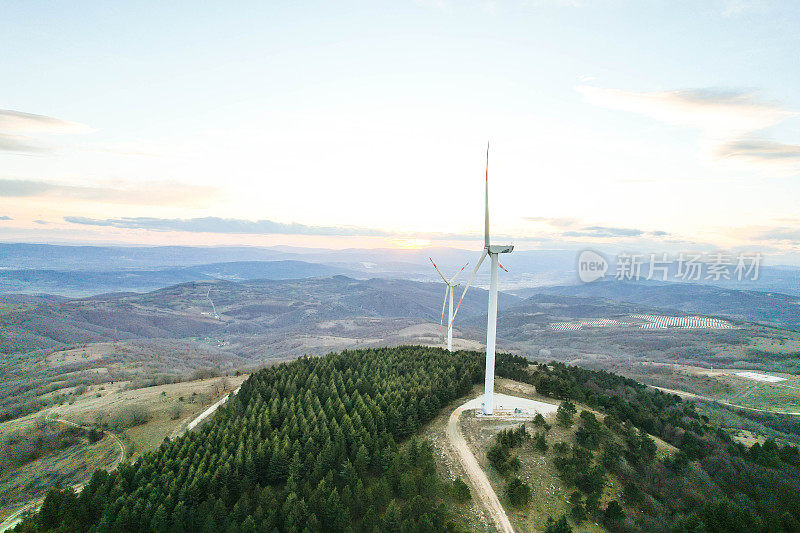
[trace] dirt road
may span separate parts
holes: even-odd
[[[115,441],[119,448],[120,452],[120,456],[116,463],[109,468],[108,469],[109,471],[115,468],[125,460],[126,456],[126,452],[125,447],[121,439],[114,433],[110,431],[103,431],[105,434],[110,436]],[[89,426],[84,426],[62,418],[57,418],[51,417],[51,412],[48,412],[46,416],[46,420],[60,423],[83,429],[93,429]]]
[[[173,430],[170,436],[171,439],[181,435],[184,433],[193,429],[199,424],[210,417],[219,407],[225,403],[236,394],[237,394],[241,387],[238,387],[230,393],[225,395],[199,415],[194,419],[185,424],[181,424]]]
[[[38,509],[41,505],[44,499],[40,498],[26,505],[0,523],[0,533],[2,533],[15,527],[18,523],[22,521],[22,516],[25,512]],[[124,461],[126,456],[125,446],[118,436],[112,432],[108,431],[104,431],[105,434],[110,436],[118,446],[120,451],[120,455],[116,462],[106,470],[112,470]],[[92,429],[88,426],[83,426],[74,422],[61,418],[56,418],[52,416],[52,409],[46,413],[45,419],[50,422],[55,422],[75,427],[87,429]],[[86,483],[80,483],[72,487],[76,492],[80,492]]]
[[[462,434],[459,422],[459,418],[464,410],[474,408],[470,401],[456,408],[450,416],[448,421],[446,433],[448,439],[458,454],[459,459],[467,474],[470,485],[484,507],[488,511],[498,530],[504,533],[513,533],[513,528],[500,502],[485,473],[480,466],[477,460],[470,450]]]

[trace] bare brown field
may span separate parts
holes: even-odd
[[[742,369],[728,368],[717,368],[713,369],[683,365],[640,363],[630,367],[625,374],[643,383],[670,389],[684,391],[697,395],[711,398],[719,401],[754,409],[778,412],[796,412],[800,410],[800,376],[778,372],[765,372],[769,375],[783,378],[783,380],[775,383],[760,381],[737,375]]]
[[[55,420],[48,420],[42,412],[38,414],[0,424],[0,439],[3,449],[3,467],[0,473],[0,522],[26,505],[32,500],[40,499],[52,487],[78,486],[87,481],[95,470],[115,465],[120,458],[120,450],[116,440],[112,436],[98,432],[94,440],[82,429],[63,424]]]
[[[199,415],[206,407],[237,387],[246,379],[245,375],[234,377],[224,377],[176,383],[130,390],[126,390],[128,382],[119,382],[109,386],[97,386],[89,387],[86,392],[72,403],[54,407],[52,411],[53,415],[82,425],[93,425],[118,431],[129,446],[129,455],[133,459],[156,448],[181,425]]]
[[[120,459],[120,440],[124,443],[126,460],[134,460],[143,454],[158,448],[164,439],[177,433],[211,404],[241,384],[248,376],[242,376],[205,379],[129,390],[131,383],[126,381],[83,388],[82,393],[74,396],[70,402],[0,424],[0,442],[27,455],[30,442],[40,437],[48,427],[57,439],[61,432],[74,431],[79,437],[68,440],[68,445],[47,450],[39,457],[24,457],[16,464],[4,469],[0,477],[0,521],[40,498],[51,488],[71,486],[76,487],[87,481],[95,470],[113,468]],[[92,442],[84,436],[84,428],[98,427],[107,433],[98,432],[99,440]]]

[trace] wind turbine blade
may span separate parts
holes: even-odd
[[[448,280],[446,279],[438,268],[434,261],[429,256],[429,259],[438,273],[445,283],[449,285]]]
[[[450,281],[449,284],[453,284],[458,276],[460,275],[469,263],[468,261],[462,268],[462,269],[457,272]]]
[[[467,284],[464,289],[460,298],[457,306],[453,314],[453,320],[454,320],[466,293],[470,286],[477,272],[488,253],[488,251],[484,250]],[[452,320],[449,324],[452,325]]]
[[[509,272],[503,265],[499,263],[499,260],[498,262],[498,266],[506,272],[508,273]]]
[[[487,141],[486,161],[485,178],[485,247],[488,249],[490,245],[489,226],[489,214],[488,191],[488,175],[489,153],[489,142]]]
[[[440,325],[443,325],[443,321],[445,310],[448,294],[451,289],[451,288],[448,284],[446,287],[443,303],[442,312],[440,321]]]

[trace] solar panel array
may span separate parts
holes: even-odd
[[[623,326],[628,325],[628,323],[619,321],[614,319],[594,319],[590,320],[582,320],[570,322],[554,322],[549,325],[550,329],[560,331],[575,330],[580,329],[583,327],[602,327]]]
[[[579,330],[585,327],[637,327],[641,329],[665,329],[669,328],[686,329],[733,329],[735,325],[725,320],[699,316],[668,316],[636,314],[629,317],[636,322],[612,319],[602,319],[580,320],[564,322],[554,322],[549,325],[549,329],[556,331],[568,331]],[[645,321],[644,325],[638,322]]]
[[[672,316],[646,315],[631,315],[631,317],[649,322],[638,326],[643,329],[673,328],[692,329],[731,329],[734,327],[732,323],[721,319],[698,316]]]

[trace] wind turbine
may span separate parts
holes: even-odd
[[[447,350],[452,352],[452,336],[454,312],[453,305],[453,289],[461,284],[455,284],[456,279],[469,263],[465,264],[449,281],[438,268],[433,259],[429,257],[430,261],[445,283],[446,287],[444,298],[440,325],[443,324],[444,312],[449,298],[449,317],[447,331]]]
[[[499,254],[513,252],[513,245],[490,245],[488,186],[488,164],[489,146],[487,142],[485,181],[485,244],[483,252],[462,294],[454,314],[454,318],[463,299],[484,259],[489,255],[491,264],[488,306],[486,352],[485,384],[484,399],[484,414],[493,415],[494,399],[493,401],[497,311],[498,289],[498,267],[508,272],[499,262]]]

